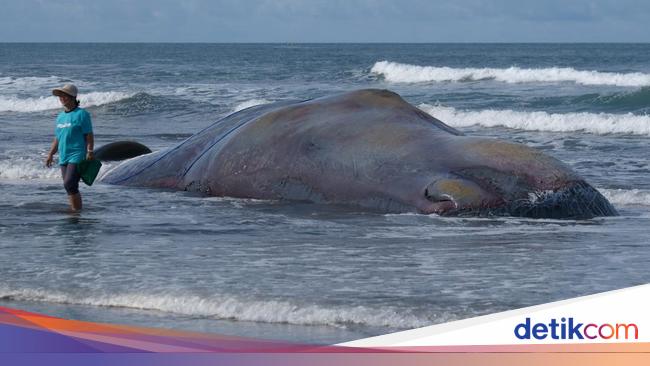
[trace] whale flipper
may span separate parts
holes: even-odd
[[[142,155],[151,153],[152,151],[146,146],[137,142],[131,141],[117,141],[102,146],[95,150],[95,158],[101,161],[118,161],[125,160]]]

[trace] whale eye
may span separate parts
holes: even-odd
[[[483,199],[483,191],[476,183],[460,178],[445,178],[434,181],[425,188],[424,193],[427,200],[434,203],[445,203],[445,207],[452,203],[454,207],[468,206],[474,206],[480,203]]]
[[[441,189],[441,181],[438,181],[431,184],[425,188],[424,193],[425,197],[427,201],[431,202],[426,211],[428,213],[435,213],[441,215],[443,215],[449,212],[455,211],[459,206],[456,201],[452,194],[447,191]]]
[[[434,202],[440,202],[453,201],[453,198],[449,195],[445,193],[441,193],[435,190],[429,190],[429,187],[427,187],[424,192],[425,196],[429,201]]]

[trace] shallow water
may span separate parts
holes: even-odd
[[[650,223],[650,116],[649,45],[586,45],[221,45],[1,44],[0,51],[0,304],[75,319],[156,326],[308,342],[333,343],[649,282],[650,249],[647,228]],[[176,144],[219,118],[250,105],[290,99],[304,99],[357,88],[376,87],[393,89],[427,112],[470,135],[496,137],[535,146],[567,163],[610,199],[622,216],[579,221],[508,218],[445,218],[412,214],[384,215],[342,207],[223,198],[206,198],[183,192],[102,185],[82,188],[87,208],[79,215],[68,214],[58,170],[42,168],[58,106],[49,89],[71,80],[83,91],[82,102],[92,113],[98,145],[121,139],[139,140],[155,150]],[[80,58],[68,66],[58,50],[78,51]],[[393,73],[377,69],[383,60],[398,63]],[[547,81],[554,68],[561,68],[559,80]]]

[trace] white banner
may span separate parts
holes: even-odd
[[[343,343],[340,346],[369,347],[489,345],[550,344],[599,343],[650,342],[650,284],[638,286],[524,308],[467,319]]]

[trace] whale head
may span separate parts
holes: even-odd
[[[448,166],[444,173],[436,176],[424,189],[422,193],[427,202],[421,206],[421,211],[443,215],[502,215],[541,218],[574,219],[586,219],[598,216],[617,216],[617,212],[602,194],[560,161],[533,148],[524,145],[491,139],[463,137],[456,140],[455,151],[462,151],[461,156],[454,159],[454,164]]]

